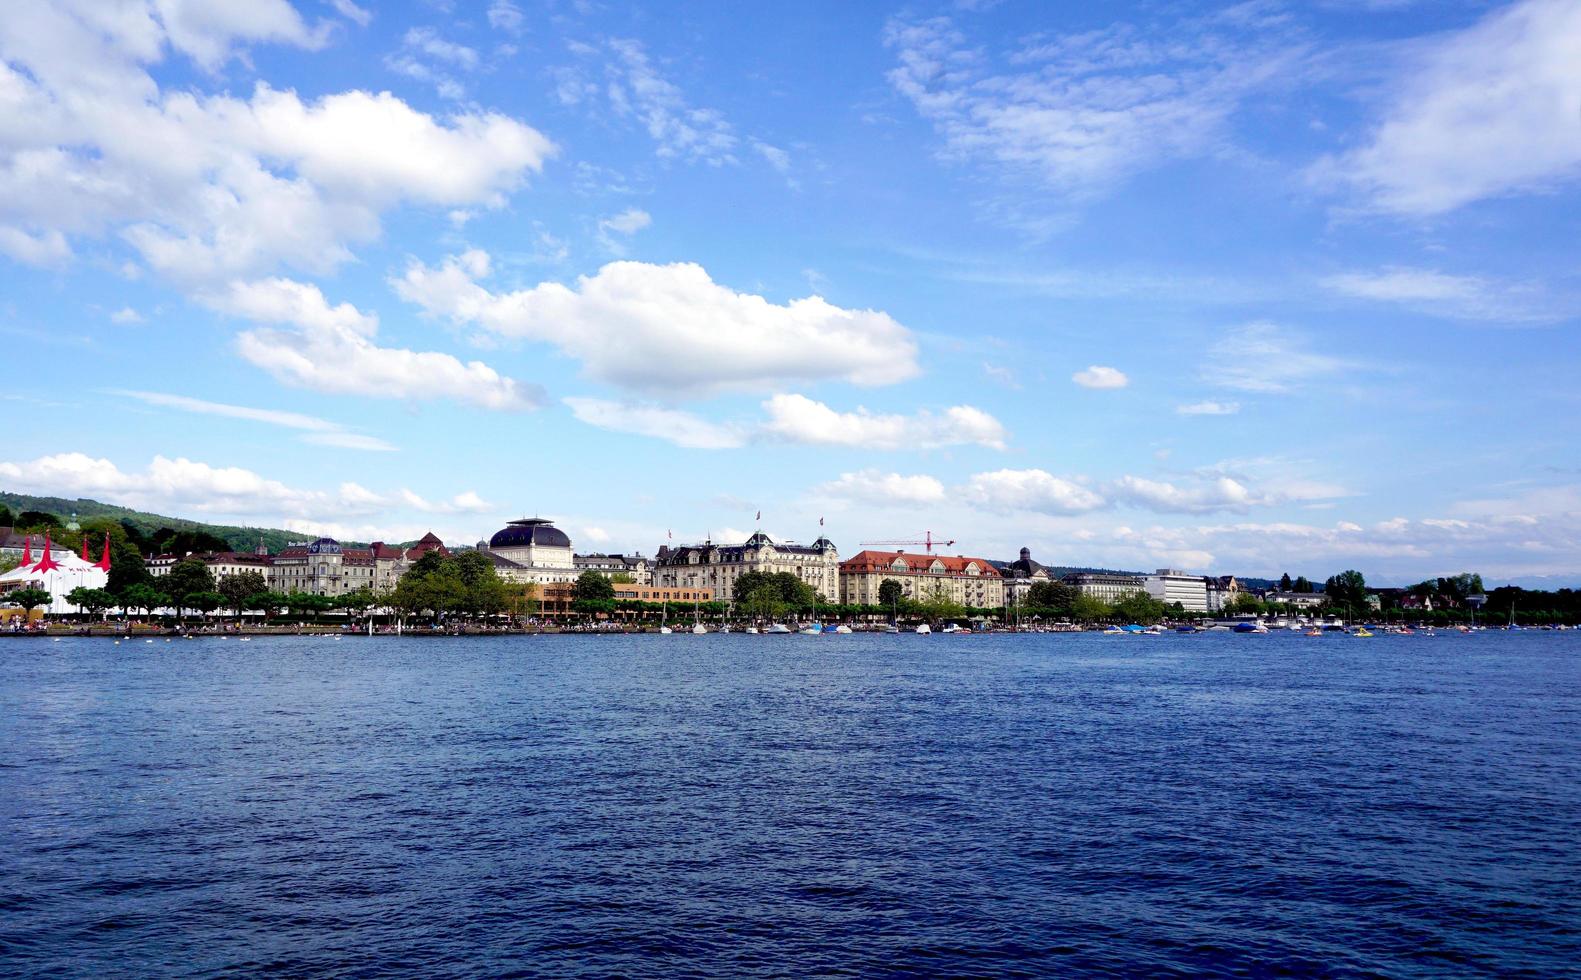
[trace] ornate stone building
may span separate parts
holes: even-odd
[[[573,583],[582,570],[576,567],[575,558],[569,537],[549,520],[536,517],[512,521],[491,537],[485,550],[494,561],[497,574],[506,581],[523,584],[530,583],[538,585],[541,589],[553,584]]]
[[[595,553],[574,556],[574,564],[579,573],[588,570],[593,570],[612,578],[616,575],[628,575],[634,585],[652,585],[652,567],[649,559],[639,554],[628,555]]]
[[[661,546],[655,559],[652,584],[659,588],[708,588],[726,602],[733,598],[735,582],[749,572],[777,573],[789,572],[811,586],[823,602],[837,601],[840,585],[838,551],[831,541],[821,535],[811,546],[787,542],[777,544],[760,530],[740,545],[720,545],[710,542],[673,548]]]
[[[886,579],[900,582],[904,598],[922,600],[941,590],[951,601],[965,606],[979,608],[999,608],[1005,604],[1005,581],[999,570],[986,559],[967,557],[880,551],[863,551],[840,565],[841,601],[848,604],[878,605],[880,587]]]
[[[317,595],[338,596],[365,588],[371,590],[376,589],[375,559],[370,549],[344,548],[332,538],[324,537],[311,542],[290,544],[274,558],[271,588],[275,591],[285,593],[299,592]]]
[[[1007,603],[1021,605],[1025,604],[1027,594],[1034,584],[1049,582],[1054,578],[1047,568],[1032,559],[1030,549],[1024,546],[1020,551],[1018,560],[1003,565],[1000,569],[1004,580],[1005,594]]]

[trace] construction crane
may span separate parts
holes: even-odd
[[[860,546],[915,546],[920,545],[925,547],[926,553],[932,554],[935,546],[942,548],[951,546],[955,544],[955,540],[936,540],[932,538],[932,531],[926,531],[924,539],[918,540],[891,540],[869,541],[860,542]]]

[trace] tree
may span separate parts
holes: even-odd
[[[1163,603],[1144,592],[1132,592],[1121,599],[1115,606],[1115,612],[1122,618],[1137,624],[1150,625],[1162,619],[1166,608]]]
[[[66,596],[67,600],[92,616],[97,616],[116,604],[115,598],[108,590],[80,586],[72,589]]]
[[[898,610],[899,604],[903,596],[903,584],[895,579],[885,579],[879,584],[878,595],[878,602],[886,610],[892,613]]]
[[[38,531],[46,529],[58,529],[64,527],[64,522],[56,515],[40,511],[28,510],[17,515],[15,521],[15,529],[22,531]]]
[[[1355,570],[1346,570],[1328,579],[1325,584],[1324,591],[1330,603],[1352,612],[1358,612],[1367,608],[1366,584],[1363,574]]]
[[[1077,595],[1072,604],[1071,611],[1071,617],[1078,622],[1087,623],[1095,622],[1109,617],[1113,612],[1112,608],[1106,603],[1094,596],[1086,593],[1082,593]]]
[[[737,600],[741,609],[754,619],[776,620],[785,614],[786,608],[780,589],[772,582],[763,582],[753,591]]]
[[[1035,582],[1028,591],[1027,606],[1045,610],[1054,615],[1069,615],[1077,593],[1073,587],[1061,581]]]
[[[262,611],[266,619],[271,618],[276,610],[286,605],[285,597],[279,593],[267,590],[262,590],[245,598],[242,603],[242,609]]]
[[[573,586],[573,598],[578,602],[609,600],[614,598],[613,584],[603,574],[590,569],[580,574]]]
[[[811,586],[790,572],[768,573],[753,571],[739,577],[734,586],[734,596],[738,604],[763,585],[772,585],[779,591],[781,601],[792,610],[801,610],[812,606],[816,599],[816,592]]]
[[[216,588],[213,577],[206,564],[200,560],[193,558],[188,558],[174,564],[161,584],[167,594],[179,600],[196,593],[213,593]]]
[[[221,607],[226,601],[226,596],[214,591],[201,591],[186,595],[181,602],[185,608],[195,609],[206,615]]]
[[[138,549],[130,540],[121,542],[112,542],[111,555],[111,565],[108,575],[107,589],[118,597],[125,598],[130,588],[137,585],[144,585],[154,588],[154,578],[148,570]]]
[[[141,610],[151,615],[154,610],[168,604],[170,600],[162,591],[149,584],[137,583],[126,588],[119,596],[124,609]]]
[[[26,614],[30,614],[33,609],[49,605],[54,597],[47,590],[29,587],[14,590],[4,594],[4,600],[16,604],[22,608]]]
[[[1298,576],[1293,585],[1293,592],[1300,594],[1311,594],[1313,591],[1312,583],[1304,576]]]
[[[250,597],[267,591],[267,584],[262,574],[255,571],[247,571],[224,577],[219,583],[217,590],[225,598],[226,604],[239,618]]]
[[[932,589],[921,596],[917,603],[917,610],[929,623],[961,617],[965,614],[965,607],[954,601],[941,583],[936,583]]]
[[[1236,598],[1227,610],[1233,615],[1257,615],[1264,611],[1264,605],[1258,597],[1249,592],[1242,592],[1237,594]]]
[[[342,595],[338,599],[338,605],[352,614],[360,616],[377,603],[377,599],[371,590],[367,588],[361,588]]]
[[[1279,583],[1279,591],[1287,593],[1292,592],[1293,583],[1290,575],[1286,572],[1282,576]]]
[[[612,584],[635,584],[635,579],[630,573],[622,572],[616,572],[609,576],[609,579]]]
[[[0,504],[0,526],[10,527],[14,527],[16,522],[12,512],[7,505]]]

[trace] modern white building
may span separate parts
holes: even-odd
[[[1182,571],[1173,569],[1157,569],[1154,574],[1143,577],[1143,585],[1149,595],[1167,605],[1178,603],[1188,612],[1209,612],[1207,584],[1201,575],[1190,575]]]

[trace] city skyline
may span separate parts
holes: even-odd
[[[741,10],[678,7],[669,16],[554,2],[433,3],[388,10],[349,1],[98,5],[22,1],[0,23],[0,324],[18,358],[6,399],[14,423],[0,461],[0,490],[101,500],[173,516],[357,539],[477,541],[515,517],[552,515],[583,551],[653,553],[663,542],[830,539],[850,556],[862,541],[934,533],[960,542],[948,551],[1008,560],[1025,546],[1047,564],[1272,577],[1359,568],[1380,585],[1460,573],[1544,587],[1581,584],[1581,459],[1577,459],[1577,255],[1571,226],[1581,175],[1581,10],[1566,2],[1134,4],[1073,12],[1015,0]]]

